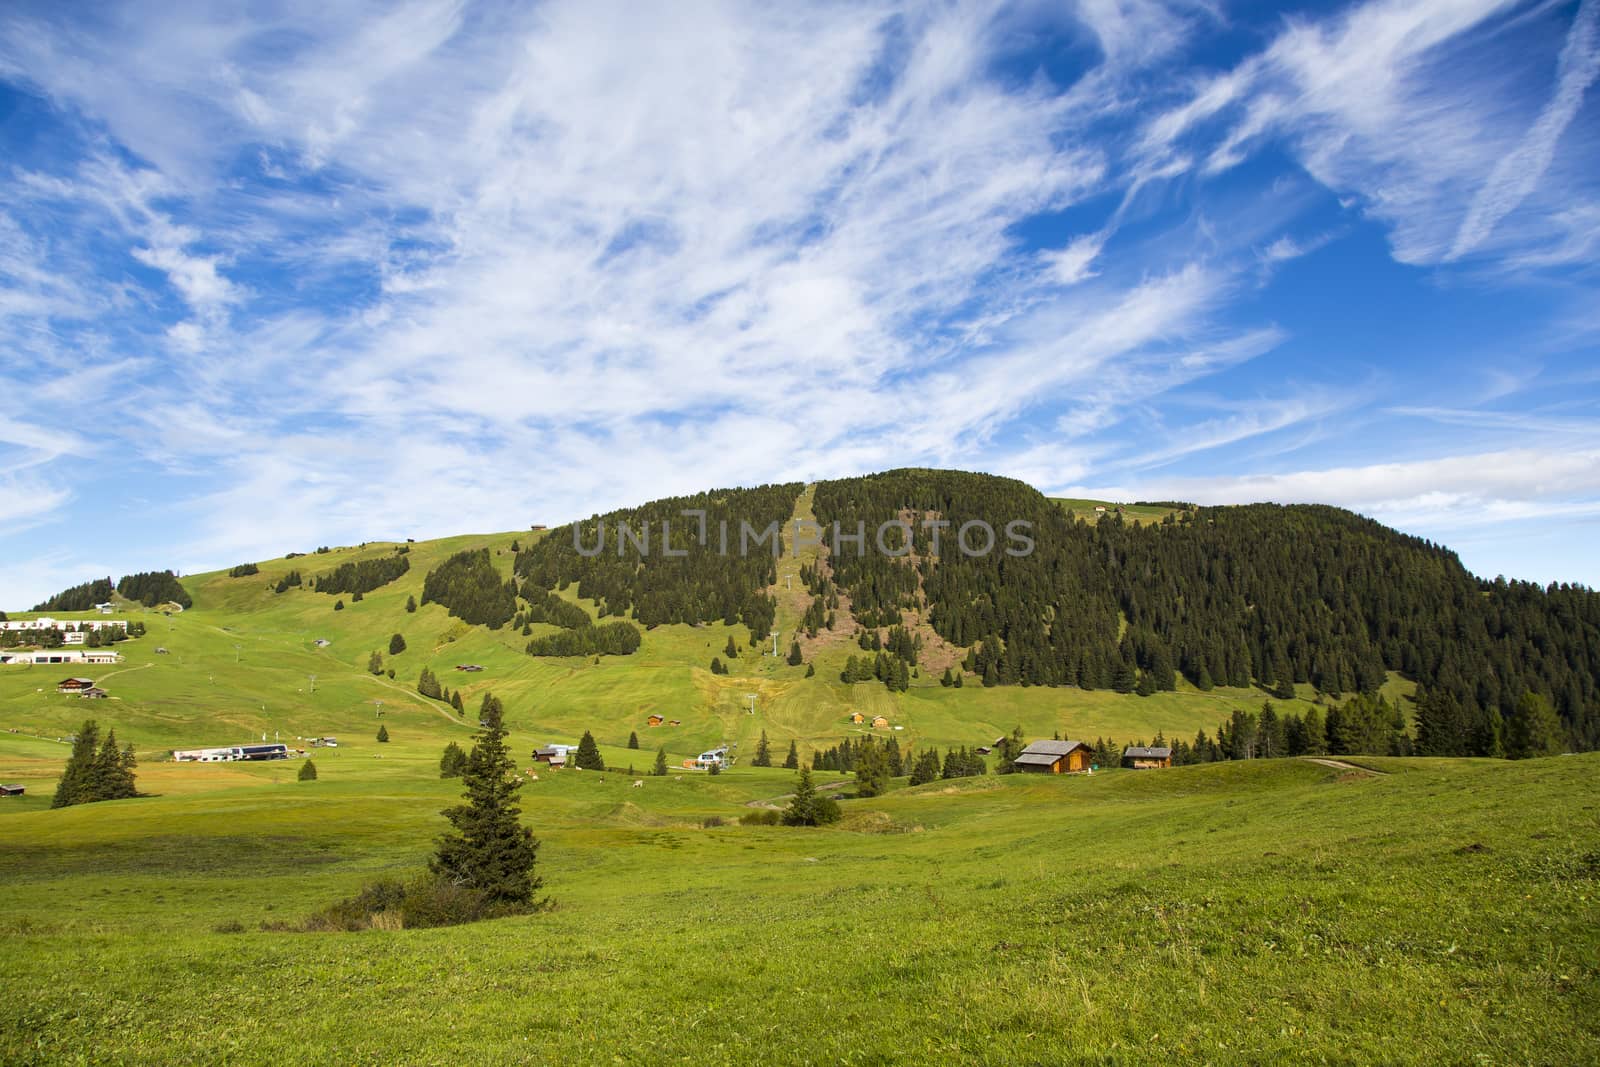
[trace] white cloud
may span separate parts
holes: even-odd
[[[1139,146],[1145,171],[1187,169],[1197,157],[1202,174],[1214,175],[1237,165],[1273,137],[1288,145],[1316,179],[1388,226],[1396,259],[1409,263],[1439,263],[1479,249],[1492,231],[1521,205],[1528,210],[1494,252],[1497,260],[1547,252],[1559,238],[1551,225],[1594,180],[1593,170],[1580,164],[1557,175],[1551,166],[1563,131],[1567,130],[1596,74],[1596,4],[1591,0],[1578,11],[1561,54],[1557,87],[1535,119],[1517,81],[1538,53],[1489,66],[1483,52],[1486,37],[1516,32],[1502,17],[1519,6],[1511,0],[1373,0],[1323,20],[1297,17],[1262,51],[1202,83],[1184,101],[1147,121]],[[1574,161],[1593,145],[1573,144]]]
[[[1482,245],[1496,225],[1534,191],[1552,162],[1558,141],[1582,105],[1585,93],[1600,74],[1600,2],[1586,0],[1577,13],[1558,62],[1557,86],[1533,126],[1512,152],[1500,158],[1474,199],[1449,251],[1449,258],[1457,259]]]
[[[986,4],[753,7],[707,1],[668,6],[561,2],[511,9],[419,0],[398,6],[116,7],[104,23],[43,13],[0,17],[0,76],[24,80],[80,120],[86,146],[78,166],[9,178],[25,226],[0,224],[0,338],[39,363],[5,375],[30,394],[74,371],[139,370],[84,382],[102,436],[170,476],[194,477],[171,562],[210,566],[319,541],[524,525],[710,484],[835,475],[918,461],[1025,471],[1042,483],[1140,471],[1314,423],[1349,401],[1291,380],[1264,391],[1267,411],[1161,417],[1174,392],[1274,351],[1287,332],[1233,305],[1272,269],[1327,240],[1292,230],[1313,185],[1302,178],[1153,227],[1148,210],[1193,174],[1222,176],[1274,136],[1288,141],[1316,177],[1391,223],[1401,258],[1440,258],[1462,219],[1442,209],[1485,181],[1515,115],[1489,107],[1478,127],[1459,123],[1493,91],[1441,84],[1440,52],[1492,23],[1505,4],[1378,1],[1326,20],[1295,19],[1267,46],[1137,129],[1107,136],[1172,91],[1149,74],[1222,17],[1207,3],[1089,0],[1063,11],[995,12]],[[993,76],[1000,39],[1028,18],[1076,19],[1102,58],[1069,89]],[[1018,236],[1020,223],[1121,203],[1099,229],[1041,253]],[[1551,233],[1506,255],[1580,255],[1600,229],[1577,199]],[[51,420],[0,403],[0,436],[37,459]],[[1489,225],[1518,232],[1563,171],[1559,152],[1535,191]],[[1160,428],[1160,439],[1103,437],[1119,424]],[[67,455],[49,454],[49,484],[67,484]]]

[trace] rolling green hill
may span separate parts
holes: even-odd
[[[990,585],[982,562],[933,569],[920,542],[902,571],[846,561],[785,531],[782,556],[737,570],[659,559],[638,570],[582,563],[567,528],[329,549],[181,579],[192,608],[118,600],[118,616],[146,624],[113,667],[0,667],[0,780],[29,790],[0,800],[1,1062],[895,1062],[1446,1061],[1462,1059],[1462,1034],[1491,1062],[1587,1062],[1599,1056],[1600,767],[1594,754],[1519,761],[1361,757],[1252,760],[1062,779],[995,775],[947,780],[855,800],[849,776],[819,773],[824,792],[843,796],[844,821],[824,831],[736,825],[752,808],[783,804],[794,773],[749,765],[762,731],[779,759],[793,740],[804,755],[874,731],[849,717],[885,715],[902,749],[982,745],[1019,725],[1029,737],[1186,738],[1270,700],[1277,713],[1325,712],[1351,699],[1301,680],[1280,700],[1250,668],[1241,685],[1172,668],[1168,686],[1135,696],[1076,673],[1074,684],[1027,685],[1029,673],[1080,661],[1023,658],[1040,604],[1049,633],[1109,634],[1109,651],[1154,678],[1151,649],[1229,616],[1233,593],[1170,618],[1158,586],[1196,597],[1191,570],[1232,591],[1250,560],[1268,573],[1299,538],[1318,529],[1339,547],[1318,563],[1309,650],[1362,647],[1356,590],[1373,573],[1399,574],[1448,600],[1462,589],[1446,554],[1350,517],[1308,509],[1199,509],[1187,521],[1067,523],[1065,509],[1014,483],[942,472],[893,472],[873,479],[687,497],[718,517],[787,513],[826,522],[882,505],[962,519],[1021,509],[1045,529],[1043,564]],[[467,927],[336,935],[282,929],[369,881],[420,869],[461,786],[437,777],[443,746],[469,742],[484,693],[501,698],[517,754],[593,730],[611,773],[545,772],[521,793],[554,910]],[[69,736],[90,715],[137,749],[142,798],[49,810]],[[921,647],[906,689],[840,679],[867,618],[896,618]],[[340,746],[312,750],[319,780],[297,782],[298,762],[174,764],[170,749],[332,736]],[[527,644],[585,623],[639,625],[642,641],[631,655],[531,656]],[[1456,604],[1451,620],[1466,645],[1520,614]],[[716,777],[681,769],[682,761],[721,741],[736,745],[737,763]],[[1414,676],[1381,662],[1376,684],[1396,705],[1413,710]],[[495,607],[510,581],[516,617],[497,629],[451,616]],[[424,668],[461,696],[465,714],[416,692]],[[95,702],[55,692],[62,676],[88,675],[111,696]],[[1533,611],[1525,591],[1471,586],[1471,599]],[[1413,647],[1399,629],[1372,643],[1376,659]],[[1554,640],[1548,662],[1589,670]],[[659,745],[675,770],[646,778]],[[971,662],[960,689],[939,681]],[[1556,635],[1584,632],[1581,610]],[[642,523],[648,508],[605,517]]]

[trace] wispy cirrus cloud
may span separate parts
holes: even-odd
[[[0,468],[29,463],[33,523],[70,513],[89,453],[161,503],[181,566],[227,563],[305,542],[518,526],[712,484],[833,475],[907,463],[986,466],[1054,485],[1095,475],[1156,483],[1202,464],[1263,464],[1357,410],[1374,419],[1381,374],[1262,304],[1283,276],[1312,272],[1362,218],[1378,220],[1404,263],[1447,265],[1460,233],[1475,236],[1460,258],[1569,270],[1592,245],[1569,144],[1581,125],[1592,2],[1572,19],[1514,3],[1378,0],[1240,29],[1247,13],[1210,3],[1088,0],[1064,8],[883,2],[760,9],[710,2],[655,8],[606,3],[325,5],[290,2],[248,6],[111,5],[84,19],[35,3],[0,14],[0,85],[21,86],[55,147],[22,146],[0,178],[12,195],[0,239],[0,313],[1,379],[34,400],[70,377],[94,420],[63,419],[44,403],[0,402]],[[1517,146],[1538,175],[1494,169]],[[1300,167],[1255,174],[1278,146]],[[1549,93],[1529,84],[1542,63],[1558,82]],[[1205,42],[1239,32],[1219,62]],[[1445,79],[1468,60],[1482,77]],[[1316,281],[1336,295],[1347,275]]]

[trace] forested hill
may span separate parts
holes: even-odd
[[[718,490],[661,500],[613,512],[556,529],[518,553],[514,567],[529,600],[541,600],[541,592],[576,583],[581,597],[599,602],[601,616],[632,617],[649,627],[667,623],[742,622],[755,634],[765,634],[774,622],[775,604],[765,590],[777,580],[771,542],[740,544],[744,526],[760,531],[789,520],[803,485],[788,483],[745,489]],[[637,541],[624,541],[623,529],[644,535]],[[667,556],[662,542],[665,531],[670,549],[685,556]],[[684,512],[702,512],[704,517],[685,517]]]
[[[818,483],[813,506],[823,529],[868,530],[864,548],[848,541],[802,572],[815,597],[806,625],[857,629],[863,647],[915,660],[920,639],[897,625],[917,622],[965,652],[965,667],[986,685],[1063,685],[1147,692],[1174,688],[1179,673],[1204,690],[1218,684],[1283,690],[1300,681],[1330,694],[1373,690],[1397,670],[1421,684],[1423,746],[1444,755],[1495,751],[1502,719],[1529,690],[1549,697],[1580,748],[1600,746],[1600,594],[1579,586],[1478,581],[1449,550],[1332,507],[1259,505],[1177,509],[1163,523],[1128,524],[1117,515],[1072,514],[1021,481],[962,472],[911,469]],[[741,620],[759,635],[771,625],[774,570],[770,554],[717,551],[718,523],[787,521],[801,485],[784,484],[659,501],[580,523],[580,541],[591,548],[606,527],[604,551],[588,559],[578,552],[569,526],[523,550],[516,562],[526,598],[574,582],[607,613],[646,624]],[[617,550],[616,522],[650,526],[654,538],[664,518],[686,558]],[[873,546],[877,527],[897,518],[912,526],[912,552],[888,557]],[[957,530],[976,519],[996,531],[994,550],[966,555],[955,546]],[[1027,524],[1033,550],[1011,555],[1005,530],[1018,520]],[[684,509],[706,509],[712,534],[702,546]],[[930,522],[945,521],[936,555]]]
[[[630,656],[641,647],[640,627],[722,623],[745,628],[739,640],[764,644],[782,610],[787,662],[849,682],[876,680],[899,692],[914,672],[953,685],[1077,687],[1148,695],[1176,688],[1181,677],[1200,689],[1255,686],[1288,700],[1298,683],[1332,696],[1374,691],[1395,671],[1417,683],[1417,749],[1430,755],[1495,754],[1504,725],[1527,693],[1543,695],[1560,715],[1573,748],[1600,748],[1600,594],[1580,586],[1478,580],[1448,550],[1340,509],[1321,506],[1147,507],[1138,525],[1113,512],[1072,511],[1019,481],[970,473],[916,469],[855,478],[712,491],[646,503],[510,542],[515,559],[510,577],[481,544],[431,565],[420,584],[420,604],[438,603],[465,625],[520,631],[531,657]],[[407,545],[310,577],[323,593],[349,592],[352,605],[369,592],[412,580]],[[825,546],[798,546],[802,557],[779,587],[778,526],[814,512]],[[123,577],[116,592],[148,604],[189,599],[168,571]],[[111,596],[109,579],[71,589],[42,607],[80,610]],[[259,580],[280,595],[301,585],[300,572],[276,570]],[[248,581],[255,568],[237,567],[229,581]],[[827,545],[834,525],[850,539]]]
[[[1401,671],[1422,685],[1423,743],[1445,755],[1494,750],[1501,721],[1528,690],[1551,698],[1580,748],[1600,745],[1600,594],[1580,586],[1478,581],[1444,548],[1332,507],[1260,505],[1200,508],[1176,512],[1163,524],[1130,525],[1113,513],[1096,520],[1064,512],[1022,482],[950,472],[905,470],[820,484],[815,497],[819,521],[845,525],[897,512],[964,523],[979,518],[998,529],[1016,517],[1034,523],[1036,550],[1020,559],[1001,552],[970,556],[946,549],[935,559],[921,534],[912,561],[871,553],[834,558],[835,579],[862,614],[925,607],[933,629],[952,643],[972,649],[967,665],[989,684],[1079,685],[1094,688],[1171,688],[1180,672],[1202,689],[1221,683],[1277,688],[1304,681],[1329,694],[1376,688],[1387,670]]]

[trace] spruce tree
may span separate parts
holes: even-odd
[[[806,668],[805,677],[809,678],[814,677],[816,672],[814,663],[808,663]]]
[[[605,771],[605,765],[591,732],[585,731],[578,745],[574,762],[579,769]]]
[[[452,693],[450,703],[453,709],[460,715],[464,715],[464,703],[459,690]]]
[[[86,720],[80,728],[73,742],[73,746],[52,802],[52,808],[59,808],[93,800],[91,793],[91,781],[94,770],[99,738],[98,724],[93,720]]]
[[[318,773],[313,761],[308,759],[301,766],[297,774],[297,780],[302,781],[313,781],[317,779]]]
[[[345,604],[343,600],[339,599],[334,603],[333,610],[337,612],[345,610]]]
[[[887,757],[883,747],[869,739],[856,760],[855,767],[858,795],[864,798],[876,797],[887,790],[890,775]]]
[[[792,666],[799,666],[803,661],[803,657],[802,652],[797,640],[791,642],[791,646],[787,659],[787,663]]]
[[[369,656],[368,667],[368,672],[376,676],[383,673],[384,667],[382,654],[378,651],[374,650]]]
[[[633,730],[630,734],[626,747],[632,750],[636,750],[640,747],[637,732]]]
[[[465,769],[468,757],[466,753],[456,742],[452,741],[445,748],[440,761],[440,775],[441,779],[460,777]]]
[[[730,660],[737,660],[739,655],[739,650],[732,635],[730,635],[724,650],[724,655]]]
[[[1531,691],[1523,693],[1507,723],[1505,742],[1506,755],[1514,760],[1559,755],[1566,750],[1567,739],[1560,720],[1547,698]]]
[[[417,603],[414,595],[408,597],[405,607],[406,612],[411,613],[415,613],[417,610]]]
[[[90,775],[90,784],[86,800],[99,801],[130,798],[136,795],[131,771],[124,766],[124,758],[131,761],[132,755],[131,746],[126,754],[117,747],[114,729],[107,734],[95,756]]]
[[[910,785],[921,785],[938,779],[941,775],[941,764],[937,751],[931,748],[921,754],[914,763],[910,781]]]
[[[517,796],[522,784],[505,743],[506,734],[498,705],[491,706],[462,772],[465,803],[442,812],[452,826],[440,840],[429,870],[450,883],[481,892],[488,904],[523,908],[531,905],[543,881],[533,874],[539,846],[531,831],[521,824]]]
[[[799,772],[795,792],[782,817],[783,824],[793,826],[809,826],[816,825],[816,792],[809,769],[802,768]]]
[[[765,729],[760,735],[752,765],[758,767],[771,767],[771,762],[769,742]]]
[[[388,743],[390,739],[385,725],[381,723],[377,733],[376,740],[381,743]]]
[[[798,769],[799,763],[797,747],[797,743],[792,739],[783,767],[785,769]]]
[[[907,773],[897,737],[891,736],[888,740],[885,747],[885,753],[890,777],[899,777]]]
[[[389,643],[389,655],[394,656],[402,653],[406,650],[407,645],[403,635],[397,632],[393,634]]]
[[[668,773],[668,765],[664,746],[658,748],[652,772],[653,776],[666,776]]]

